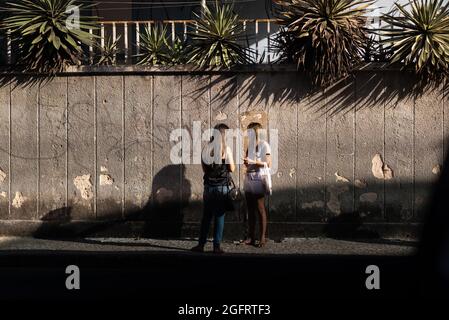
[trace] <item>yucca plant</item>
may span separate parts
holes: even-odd
[[[68,23],[72,17],[69,8],[76,5],[80,11],[88,7],[73,0],[18,0],[14,2],[8,2],[4,5],[9,16],[3,20],[2,29],[10,30],[13,48],[17,48],[15,54],[18,58],[17,62],[27,71],[52,74],[62,71],[68,65],[76,65],[81,64],[83,57],[82,44],[90,46],[94,37],[89,33],[89,29],[96,29],[95,17],[79,17],[79,27],[74,28]]]
[[[365,46],[364,51],[364,61],[367,62],[388,62],[391,57],[391,50],[385,48],[382,43],[378,43],[380,42],[374,34],[369,37],[369,38]]]
[[[185,42],[183,41],[178,37],[176,37],[173,43],[169,48],[169,53],[171,61],[171,64],[177,65],[186,63],[188,61],[186,47]]]
[[[166,27],[160,24],[156,24],[151,27],[146,27],[144,32],[141,36],[140,50],[141,54],[137,55],[140,59],[138,63],[140,65],[166,65],[171,63],[170,49],[167,31]]]
[[[99,58],[97,64],[100,65],[115,65],[116,63],[116,58],[120,51],[118,47],[118,42],[120,41],[121,37],[120,35],[114,42],[110,37],[109,37],[105,43],[103,48],[100,48],[100,53]]]
[[[284,59],[296,61],[298,68],[310,75],[313,84],[319,86],[325,86],[349,74],[355,65],[362,61],[368,35],[365,15],[373,1],[366,0],[277,0],[277,15],[280,21],[282,33],[284,40],[278,38],[278,43],[284,41],[287,46],[284,48],[280,47],[279,55]]]
[[[286,64],[290,64],[297,63],[299,59],[299,52],[298,47],[302,46],[302,39],[298,38],[292,33],[287,31],[286,28],[282,28],[274,35],[270,48],[271,52],[275,54],[277,63]]]
[[[412,66],[417,74],[427,77],[438,77],[448,73],[449,61],[449,2],[446,0],[412,0],[406,5],[395,4],[395,8],[389,13],[382,16],[387,25],[381,29],[381,34],[384,38],[383,41],[392,52],[390,63],[402,63],[406,66]]]
[[[212,9],[207,6],[203,7],[203,12],[202,16],[196,14],[196,22],[189,32],[192,42],[189,47],[189,63],[193,63],[202,67],[206,66],[215,67],[224,67],[229,68],[234,65],[252,63],[252,59],[250,50],[242,45],[242,41],[246,39],[243,25],[239,20],[239,16],[233,12],[233,5],[219,4],[217,1]]]

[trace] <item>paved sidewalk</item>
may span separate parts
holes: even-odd
[[[353,241],[347,240],[339,240],[327,238],[290,238],[279,242],[269,241],[265,248],[260,248],[244,245],[238,242],[225,242],[222,247],[227,253],[238,254],[258,254],[307,255],[358,255],[389,256],[404,256],[412,254],[416,251],[417,242],[402,240],[382,239],[360,240]],[[10,252],[55,251],[116,252],[174,252],[189,252],[190,248],[197,244],[191,239],[177,240],[138,239],[124,238],[94,238],[63,240],[50,240],[30,238],[8,237],[0,237],[0,253],[6,254]],[[205,251],[210,251],[213,245],[209,244]]]

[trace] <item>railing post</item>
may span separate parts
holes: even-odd
[[[140,25],[137,21],[136,24],[136,52],[138,56],[140,52]]]
[[[172,33],[172,43],[174,43],[176,38],[176,34],[175,23],[174,21],[171,21]]]
[[[117,23],[113,22],[112,27],[112,43],[115,43],[117,37],[116,36],[116,24]],[[116,60],[116,54],[114,51],[114,60]]]
[[[256,64],[258,61],[259,54],[258,49],[259,49],[258,42],[259,23],[259,22],[256,18],[255,23],[255,38],[256,54]]]
[[[92,41],[90,45],[89,46],[89,55],[90,63],[93,63],[94,56],[93,51],[93,40],[94,42],[93,34],[93,30],[91,27],[89,30],[89,33],[91,36]]]
[[[128,28],[128,24],[126,21],[124,24],[124,39],[125,55],[125,63],[127,63],[128,59]]]
[[[271,62],[271,47],[270,43],[271,31],[271,23],[269,19],[267,22],[267,53],[266,55],[268,64],[272,63]]]
[[[186,41],[187,39],[187,24],[184,20],[183,25],[184,26],[183,33],[183,40]]]
[[[101,23],[100,28],[100,44],[102,51],[104,50],[105,42],[105,30],[104,23]]]

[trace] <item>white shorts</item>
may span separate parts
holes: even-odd
[[[259,172],[250,172],[245,175],[244,186],[244,191],[255,195],[265,195],[266,191],[265,187],[264,182]]]

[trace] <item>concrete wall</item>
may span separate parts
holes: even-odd
[[[271,128],[279,130],[279,170],[273,177],[274,192],[269,201],[270,234],[274,237],[300,235],[373,233],[378,235],[413,236],[423,218],[433,182],[438,178],[448,146],[448,100],[442,88],[417,95],[413,77],[397,71],[366,71],[323,91],[310,93],[306,79],[292,70],[269,72],[210,73],[154,72],[96,74],[67,74],[45,83],[27,85],[14,83],[3,85],[0,90],[0,234],[38,233],[47,228],[76,226],[86,234],[107,230],[117,235],[130,231],[138,235],[175,237],[183,235],[195,235],[201,215],[202,174],[200,165],[178,165],[170,163],[170,150],[174,144],[169,138],[171,130],[182,127],[191,131],[193,121],[200,121],[203,130],[222,121],[234,128],[243,127],[253,119],[258,119]],[[241,236],[245,211],[243,207],[227,216],[227,235],[236,237]],[[244,177],[239,169],[234,178],[240,186]],[[61,231],[64,236],[72,231]]]

